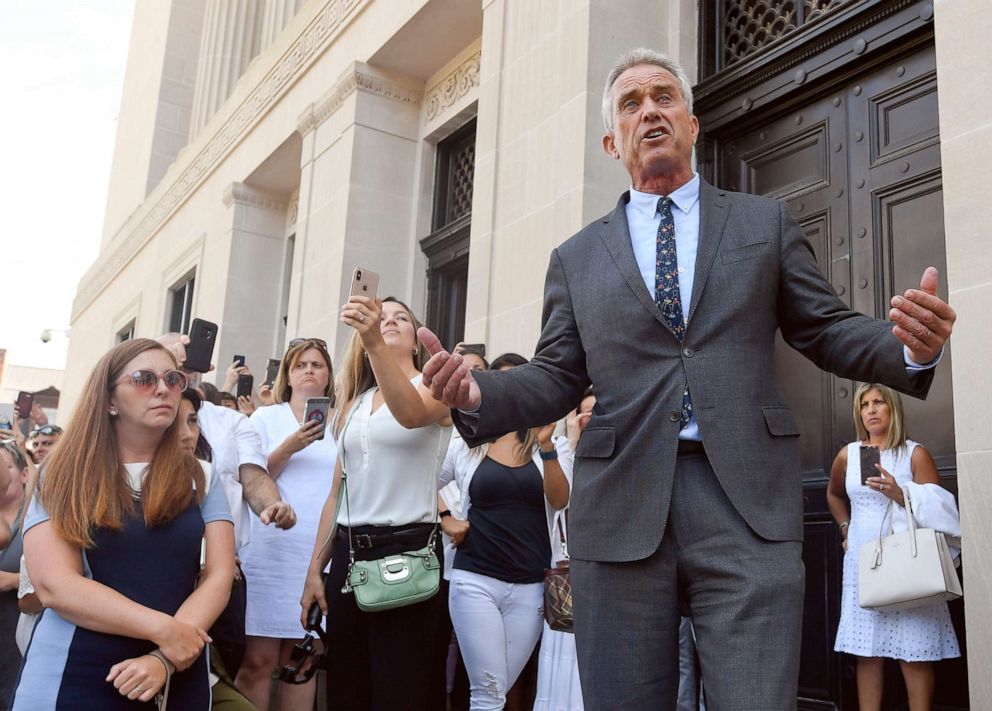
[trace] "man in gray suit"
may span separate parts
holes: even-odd
[[[848,310],[819,272],[812,248],[782,202],[715,189],[692,172],[691,155],[698,131],[688,80],[680,66],[663,55],[643,48],[623,55],[609,74],[604,93],[605,151],[625,165],[632,182],[612,212],[584,228],[552,253],[545,288],[543,330],[532,362],[504,373],[470,373],[458,357],[447,354],[427,329],[420,334],[434,355],[424,370],[424,382],[450,407],[465,438],[472,445],[508,431],[555,420],[573,407],[591,382],[598,402],[576,452],[570,535],[578,655],[587,710],[674,709],[678,677],[678,636],[681,610],[693,618],[708,708],[771,711],[796,708],[803,595],[802,504],[797,423],[775,380],[773,352],[776,332],[818,366],[845,378],[883,383],[922,398],[956,315],[936,294],[937,270],[928,268],[918,289],[892,299],[891,324]]]

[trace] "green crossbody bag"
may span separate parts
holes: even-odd
[[[362,403],[358,403],[353,408],[339,438],[340,460],[342,464],[341,486],[344,490],[345,505],[348,511],[349,551],[349,566],[343,593],[353,592],[359,608],[366,612],[384,611],[415,604],[429,599],[438,593],[442,568],[435,549],[438,527],[436,522],[426,546],[422,548],[367,561],[356,561],[353,543],[348,499],[344,449],[345,431],[350,424],[351,416]],[[437,495],[432,495],[434,515],[433,520],[437,519]],[[365,394],[374,393],[374,389]]]

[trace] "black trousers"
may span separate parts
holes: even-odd
[[[436,669],[444,661],[433,651],[443,602],[439,594],[421,603],[386,611],[367,613],[359,609],[353,594],[341,593],[348,567],[348,539],[340,535],[334,541],[331,567],[326,583],[326,597],[328,606],[327,631],[329,642],[328,664],[327,707],[329,711],[437,711],[428,698],[431,679],[443,671]],[[373,547],[355,551],[357,560],[370,560],[426,546],[433,525],[422,525],[422,534],[391,536],[397,530],[411,530],[416,524],[397,527],[355,527],[352,532],[373,534]],[[436,553],[443,566],[443,549],[440,534],[436,538]]]
[[[577,653],[586,711],[675,711],[678,678],[680,612],[687,609],[693,623],[708,711],[792,711],[796,708],[804,582],[800,541],[766,541],[752,532],[725,494],[705,454],[678,455],[671,503],[664,536],[658,549],[646,559],[628,562],[600,562],[571,559]]]

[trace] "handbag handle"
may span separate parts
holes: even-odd
[[[907,526],[910,536],[911,554],[913,558],[917,557],[916,524],[912,511],[912,504],[910,495],[908,490],[903,489]],[[894,501],[890,499],[883,515],[878,538],[875,549],[875,559],[871,567],[873,569],[880,567],[882,560],[882,542],[885,531],[885,522],[889,515],[893,505]],[[889,533],[893,533],[893,527],[890,519]]]
[[[565,529],[562,512],[556,512],[555,522],[555,526],[558,530],[560,541],[562,545],[564,560],[569,560],[570,558],[568,551]]]

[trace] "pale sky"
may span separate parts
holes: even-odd
[[[3,0],[4,23],[0,23],[0,81],[4,96],[0,120],[0,262],[2,269],[0,296],[0,348],[8,349],[7,363],[63,369],[68,341],[57,329],[68,328],[72,301],[79,279],[95,259],[100,241],[133,13],[133,0]],[[42,344],[39,336],[44,328],[54,329],[51,343]]]

